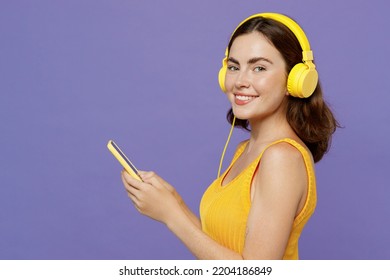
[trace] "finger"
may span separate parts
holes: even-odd
[[[146,180],[156,175],[153,171],[138,171],[138,173],[144,182],[144,179],[146,179]]]
[[[130,193],[128,193],[128,196],[132,202],[134,206],[139,213],[142,213],[142,211],[139,205],[139,202],[137,198],[135,197],[137,196],[135,196]]]
[[[148,171],[150,172],[143,172],[142,175],[143,176],[142,178],[145,183],[148,183],[156,187],[163,187],[170,191],[173,191],[174,189],[171,185],[162,178],[159,175],[152,171]]]
[[[127,194],[132,196],[133,197],[137,199],[137,202],[141,200],[140,199],[142,196],[141,191],[131,187],[131,186],[129,187],[125,187]]]
[[[131,201],[132,201],[134,205],[138,205],[139,203],[139,201],[137,197],[135,197],[137,196],[131,193],[132,192],[127,192],[127,194]]]
[[[154,172],[152,171],[143,171],[139,173],[141,176],[144,182],[151,183],[152,185],[157,183],[161,184],[165,181]]]
[[[138,197],[139,193],[141,192],[140,189],[138,189],[132,185],[129,184],[124,177],[123,175],[122,178],[121,176],[122,180],[122,181],[126,191],[129,193],[130,193],[135,196]]]
[[[137,189],[142,189],[142,182],[139,181],[134,178],[124,170],[122,170],[121,174],[122,180],[125,185],[126,186],[130,186]]]
[[[140,194],[142,196],[140,191],[133,188],[132,187],[131,191],[127,190],[127,194],[134,206],[140,213],[141,211],[140,205],[142,204],[142,202],[139,198]]]

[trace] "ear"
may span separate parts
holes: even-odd
[[[289,90],[287,90],[286,89],[285,96],[290,96],[291,94],[287,91]]]

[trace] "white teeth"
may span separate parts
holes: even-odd
[[[236,95],[235,97],[239,100],[246,101],[256,98],[254,96],[250,96]]]

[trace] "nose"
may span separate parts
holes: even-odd
[[[246,88],[250,86],[250,83],[248,75],[245,71],[240,71],[238,75],[237,76],[235,83],[236,88]]]

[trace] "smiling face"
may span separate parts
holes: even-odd
[[[261,120],[269,116],[280,114],[285,116],[285,106],[288,93],[286,87],[287,77],[285,61],[279,52],[267,39],[264,35],[258,32],[252,32],[237,37],[232,44],[230,49],[227,66],[227,71],[225,81],[226,93],[228,98],[231,103],[234,114],[237,118],[251,121]]]

